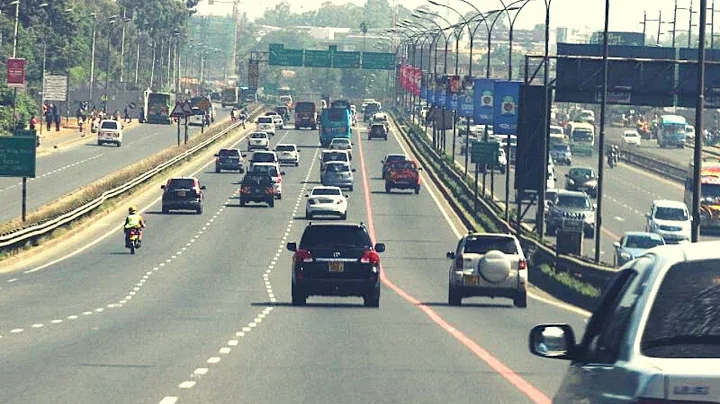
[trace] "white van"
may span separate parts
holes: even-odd
[[[115,146],[120,147],[123,141],[123,125],[119,121],[113,120],[102,120],[99,126],[98,133],[97,145],[101,146],[107,143],[117,145]]]

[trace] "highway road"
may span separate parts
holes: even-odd
[[[444,253],[454,248],[462,230],[436,203],[437,191],[426,185],[419,195],[400,192],[385,194],[378,163],[386,153],[403,149],[393,136],[387,141],[355,141],[356,187],[350,195],[349,222],[365,221],[376,241],[388,244],[382,259],[384,279],[380,309],[363,308],[360,298],[310,298],[307,307],[290,306],[290,253],[284,249],[286,242],[298,240],[307,222],[304,218],[305,193],[317,183],[319,150],[316,131],[287,131],[272,139],[302,146],[301,166],[285,168],[284,197],[273,208],[257,207],[239,208],[236,197],[239,175],[230,173],[215,174],[210,160],[197,176],[208,189],[204,214],[161,214],[157,202],[149,208],[145,244],[135,257],[123,250],[122,233],[98,242],[83,252],[42,269],[0,275],[0,355],[5,364],[1,402],[64,403],[310,403],[549,403],[569,364],[530,356],[527,350],[527,332],[539,322],[568,322],[582,334],[584,315],[531,297],[527,309],[515,309],[507,299],[466,298],[463,308],[446,306],[448,261]]]
[[[693,158],[693,146],[689,145],[683,149],[673,148],[669,148],[661,149],[658,145],[656,140],[654,139],[649,140],[643,139],[640,146],[639,151],[653,156],[657,156],[665,160],[672,162],[681,167],[686,167]],[[610,127],[606,130],[607,140],[619,142],[621,140],[622,134],[627,128]],[[713,149],[718,154],[720,154],[720,148],[706,146],[705,149]]]
[[[631,165],[622,163],[613,170],[606,165],[604,189],[603,226],[601,237],[601,260],[609,264],[613,264],[615,250],[612,243],[619,240],[626,231],[644,231],[646,220],[645,216],[653,200],[660,199],[684,200],[683,185],[666,179]],[[592,157],[574,156],[573,166],[556,165],[556,187],[561,189],[565,187],[565,175],[571,167],[591,167],[597,172],[597,155]],[[505,176],[495,172],[494,197],[504,202],[505,194]],[[595,251],[594,240],[586,238],[583,245],[583,254],[589,257],[594,257]],[[526,223],[534,223],[535,209],[531,207],[524,219]],[[510,170],[511,201],[514,200],[514,169]],[[460,154],[458,145],[456,159],[459,164],[464,164],[464,155]],[[701,240],[716,240],[718,235],[703,234]],[[664,154],[674,152],[676,150],[663,149]],[[490,175],[488,174],[486,183],[490,190]],[[545,236],[550,242],[555,242],[555,237]],[[451,146],[451,136],[448,136],[447,144]],[[468,169],[473,172],[472,163]],[[515,204],[513,212],[517,209]]]
[[[97,146],[96,134],[88,133],[88,142],[65,150],[38,157],[35,179],[28,179],[28,199],[27,206],[29,212],[77,189],[114,172],[118,171],[177,143],[177,125],[168,125],[141,124],[124,132],[124,141],[121,147],[107,145]],[[8,221],[20,216],[21,210],[21,182],[19,178],[0,178],[0,221]],[[217,108],[216,123],[228,118],[230,111]],[[200,133],[201,127],[189,126],[189,133],[191,137]],[[184,127],[180,134],[184,137]]]

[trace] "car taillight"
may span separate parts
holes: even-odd
[[[281,183],[282,181],[282,176],[278,175],[276,178],[276,182],[275,180],[276,183]]]
[[[518,261],[518,269],[521,270],[527,270],[527,264],[526,260],[522,259]]]
[[[215,161],[218,162],[220,161],[220,158],[218,157],[216,157]]]
[[[464,269],[463,266],[463,256],[462,254],[458,254],[456,257],[455,264],[455,269],[459,271],[461,271]]]
[[[268,194],[274,194],[275,192],[274,187],[267,187],[265,191],[267,195]]]
[[[379,265],[380,259],[378,253],[373,250],[366,250],[363,254],[360,259],[360,263],[368,264]]]
[[[240,194],[245,194],[249,193],[249,187],[242,187],[240,191],[242,193]]]
[[[294,259],[295,263],[306,262],[304,263],[313,262],[312,254],[309,250],[299,249],[295,252]]]
[[[336,201],[336,204],[341,204],[344,202],[340,199]]]

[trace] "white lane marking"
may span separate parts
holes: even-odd
[[[24,331],[24,329],[20,328],[15,328],[17,329],[13,329],[9,332],[12,333],[20,333]]]
[[[236,335],[238,337],[243,337],[245,336],[245,332],[236,332],[235,336]]]
[[[462,234],[455,224],[451,219],[448,213],[441,203],[434,191],[435,185],[425,177],[423,180],[425,184],[427,184],[426,188],[448,225],[458,239],[465,233],[467,233],[467,228]],[[585,317],[589,317],[591,313],[580,308],[564,303],[548,299],[528,291],[528,296],[537,301],[578,314]],[[405,155],[412,155],[405,146],[404,142],[399,136],[397,131],[392,131],[392,135],[396,140]],[[420,176],[426,176],[421,171]]]
[[[50,323],[54,324],[58,324],[63,322],[63,320],[61,319],[55,319],[50,321],[52,322]]]
[[[215,364],[220,362],[221,360],[221,358],[219,357],[209,357],[206,362],[210,364]]]
[[[196,381],[192,381],[188,380],[189,381],[185,381],[179,384],[178,387],[182,389],[191,389],[196,383]]]
[[[76,315],[70,315],[72,316],[68,316],[67,319],[72,320],[74,320],[80,318]]]
[[[201,376],[207,374],[209,370],[208,368],[198,368],[193,372],[194,375],[198,375]]]
[[[224,354],[226,355],[230,353],[231,352],[231,348],[229,347],[224,347],[219,349],[219,354]]]
[[[45,325],[41,323],[37,323],[30,326],[33,328],[40,328],[44,326]]]
[[[158,403],[161,404],[173,404],[177,403],[178,399],[178,397],[174,396],[166,396]]]
[[[239,343],[239,341],[237,340],[229,340],[228,342],[228,346],[237,346]]]
[[[625,221],[625,219],[621,217],[617,216],[616,216],[613,218],[617,221],[621,222]]]

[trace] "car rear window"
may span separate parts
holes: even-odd
[[[267,138],[267,134],[263,133],[252,133],[250,137],[254,139]]]
[[[336,138],[331,141],[331,144],[336,145],[346,145],[350,144],[350,140],[349,139],[341,138]]]
[[[669,268],[655,297],[641,340],[641,349],[644,355],[653,357],[674,358],[720,358],[720,259],[680,262]]]
[[[343,153],[324,153],[323,156],[323,162],[334,161],[347,161],[347,154]]]
[[[295,146],[289,145],[278,145],[276,148],[276,150],[281,152],[286,151],[293,151],[295,150]]]
[[[277,170],[275,166],[267,165],[254,165],[252,171],[254,173],[264,173],[268,175],[273,177],[277,176]]]
[[[117,123],[118,122],[106,121],[104,122],[102,122],[101,127],[103,129],[118,129],[119,127]]]
[[[258,123],[273,123],[273,119],[270,117],[259,117],[258,119]]]
[[[679,221],[687,221],[689,216],[687,210],[681,208],[665,207],[657,207],[655,214],[655,218],[660,220]]]
[[[486,237],[470,237],[466,239],[464,250],[465,253],[484,254],[492,250],[497,250],[502,252],[505,254],[518,254],[517,247],[514,239],[507,237],[497,236],[499,237],[490,236]]]
[[[172,179],[169,183],[167,188],[171,189],[190,189],[194,187],[196,182],[192,179]]]
[[[326,171],[331,172],[349,172],[350,170],[349,166],[345,164],[328,164],[326,168]]]
[[[402,170],[406,169],[413,170],[417,170],[417,167],[414,162],[408,161],[400,161],[402,162],[397,162],[393,163],[390,167],[394,170]]]
[[[275,162],[275,155],[271,153],[259,153],[257,152],[253,154],[252,159],[253,162]]]
[[[240,154],[238,150],[236,149],[221,149],[218,154],[220,156],[239,156]]]
[[[312,191],[312,196],[335,195],[341,195],[342,193],[340,189],[316,189]]]
[[[367,233],[362,227],[350,226],[308,226],[305,230],[300,243],[300,248],[305,249],[323,248],[346,247],[358,246],[359,247],[367,247],[371,246],[371,242]]]
[[[385,161],[388,163],[393,162],[404,161],[406,160],[406,156],[392,155],[387,157]]]
[[[590,207],[589,201],[586,197],[577,195],[559,195],[557,199],[557,206],[581,209],[586,209]]]
[[[664,241],[661,236],[639,235],[631,235],[627,237],[627,239],[624,247],[631,248],[649,249],[657,246],[664,245]]]

